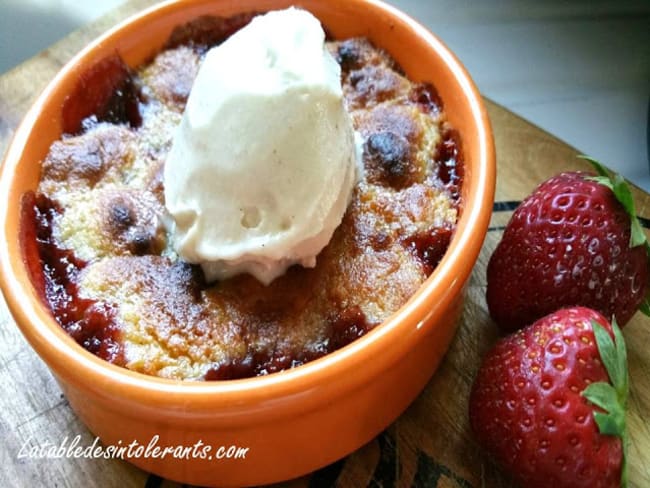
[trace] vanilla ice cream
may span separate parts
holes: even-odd
[[[166,207],[173,220],[172,237],[174,249],[186,261],[200,264],[210,282],[247,271],[266,285],[295,263],[308,267],[315,266],[317,254],[326,246],[345,213],[356,179],[357,152],[351,119],[344,107],[339,66],[324,46],[324,33],[318,20],[306,11],[293,9],[273,12],[254,18],[250,24],[207,53],[191,91],[183,117],[165,165],[164,180]]]

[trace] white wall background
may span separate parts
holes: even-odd
[[[650,0],[389,0],[395,5],[425,24],[455,51],[467,67],[483,94],[620,172],[650,193],[650,168],[648,147],[650,96]],[[0,0],[0,72],[4,72],[90,20],[121,4],[124,0]]]

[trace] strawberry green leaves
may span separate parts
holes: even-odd
[[[583,397],[604,411],[594,411],[594,419],[602,434],[617,436],[621,438],[623,450],[623,462],[621,470],[621,487],[627,487],[627,462],[628,438],[626,419],[626,415],[629,392],[629,377],[627,365],[627,353],[623,336],[614,318],[611,323],[614,334],[614,341],[603,326],[592,320],[591,324],[602,361],[609,376],[611,383],[599,382],[590,384],[582,393]]]
[[[599,176],[587,178],[611,189],[616,197],[630,217],[631,224],[630,247],[634,247],[644,245],[650,260],[650,243],[638,218],[632,193],[629,186],[619,174],[610,175],[607,169],[598,161],[586,155],[580,155],[579,157],[591,163]],[[645,315],[650,316],[650,290],[639,308]]]
[[[639,308],[639,310],[647,316],[650,316],[650,296],[646,296]]]
[[[630,247],[635,247],[641,245],[645,245],[650,254],[650,244],[640,223],[637,217],[635,205],[632,193],[629,186],[624,179],[618,174],[610,175],[603,165],[594,159],[587,156],[581,155],[579,157],[590,162],[600,176],[587,178],[597,182],[611,189],[614,193],[617,199],[623,206],[630,217],[631,221],[631,232]]]
[[[606,413],[595,411],[594,417],[601,433],[605,435],[613,435],[621,437],[624,430],[625,422],[625,418],[624,411],[619,407],[617,393],[615,389],[609,384],[601,382],[592,384],[582,393],[590,402],[606,411]]]

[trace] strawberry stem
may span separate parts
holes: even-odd
[[[600,356],[610,379],[611,383],[599,382],[590,384],[582,393],[585,398],[604,412],[594,410],[594,419],[599,428],[599,432],[604,435],[612,435],[620,437],[622,445],[621,487],[628,487],[627,459],[629,440],[627,428],[626,416],[629,393],[629,375],[627,365],[627,353],[624,339],[620,329],[613,317],[612,324],[614,340],[602,325],[592,320],[591,324]]]

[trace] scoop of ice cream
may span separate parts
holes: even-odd
[[[315,266],[317,254],[326,246],[345,213],[356,178],[356,160],[355,139],[351,119],[344,106],[339,66],[324,46],[324,33],[318,20],[306,11],[291,8],[257,17],[247,26],[207,53],[191,91],[183,117],[165,164],[164,179],[166,207],[174,222],[172,236],[174,249],[186,261],[200,264],[210,282],[247,271],[266,285],[295,263],[310,267]]]

